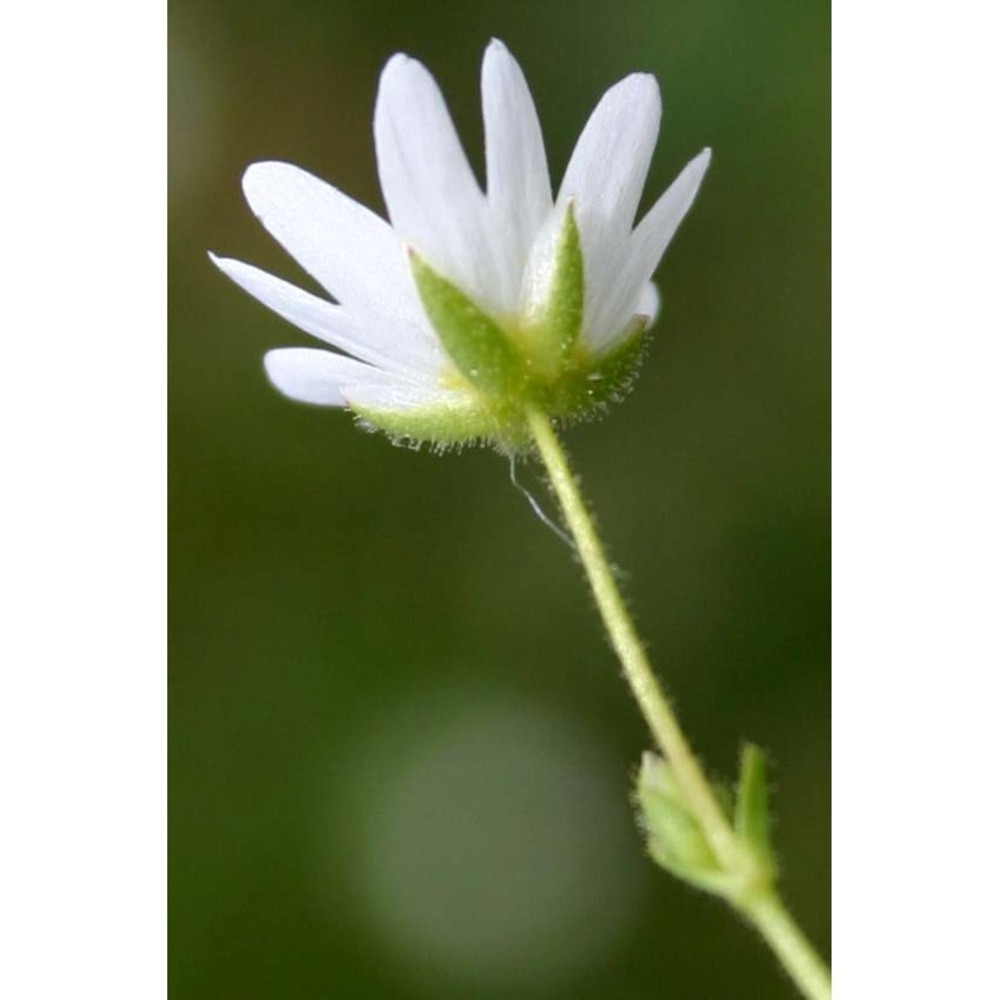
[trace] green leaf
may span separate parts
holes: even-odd
[[[410,251],[411,264],[420,296],[427,314],[448,354],[460,372],[476,387],[490,394],[521,396],[524,384],[524,367],[519,353],[496,322],[484,312],[462,291],[435,271],[416,252]]]
[[[741,771],[734,814],[734,824],[737,835],[751,848],[758,859],[768,870],[773,869],[774,863],[770,831],[770,815],[768,781],[765,757],[762,751],[753,744],[745,744],[742,752]]]

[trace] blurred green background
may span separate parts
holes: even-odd
[[[477,170],[482,166],[478,65],[490,36],[502,38],[522,64],[538,105],[556,180],[589,113],[607,86],[637,68],[657,74],[664,97],[664,123],[644,202],[646,207],[703,145],[716,151],[705,187],[657,275],[664,304],[643,373],[631,397],[604,420],[566,435],[650,648],[699,752],[718,777],[734,777],[740,738],[753,739],[772,752],[786,898],[825,953],[830,939],[829,612],[829,10],[825,3],[670,0],[609,4],[174,0],[170,14],[171,991],[174,998],[737,998],[794,996],[765,949],[721,905],[679,886],[645,860],[628,804],[630,776],[649,740],[600,631],[577,564],[510,485],[505,461],[484,450],[435,458],[357,431],[345,413],[291,404],[267,385],[260,360],[267,347],[309,343],[210,267],[208,248],[299,280],[300,272],[254,220],[239,191],[244,166],[264,157],[297,162],[382,212],[369,127],[379,69],[395,50],[421,58],[440,81]],[[521,474],[545,498],[534,471]]]

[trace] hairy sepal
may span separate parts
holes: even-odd
[[[366,424],[384,431],[396,440],[417,443],[428,442],[445,448],[464,443],[491,442],[506,450],[522,448],[529,439],[524,416],[529,409],[541,411],[564,424],[595,416],[629,389],[642,358],[648,318],[636,315],[611,349],[596,355],[580,336],[584,299],[583,257],[571,202],[551,252],[552,266],[546,284],[545,296],[520,324],[505,325],[481,309],[467,294],[438,272],[413,250],[410,255],[415,282],[429,320],[455,367],[442,381],[442,386],[465,393],[469,403],[402,412],[353,407]]]
[[[451,360],[459,372],[475,388],[491,396],[515,398],[523,394],[526,375],[523,358],[499,324],[458,287],[436,271],[412,249],[409,255],[416,285],[426,313]]]
[[[558,233],[548,237],[537,251],[543,262],[536,262],[529,269],[529,287],[527,291],[526,318],[520,337],[528,357],[528,365],[538,373],[551,379],[563,372],[572,361],[573,350],[582,328],[585,290],[584,257],[573,202],[569,201]]]
[[[588,355],[578,344],[572,365],[567,365],[565,372],[549,389],[549,409],[553,416],[570,420],[584,419],[602,412],[609,405],[622,399],[632,386],[644,356],[647,340],[645,334],[647,317],[636,316],[620,340],[609,350],[595,357]]]
[[[407,410],[387,410],[351,405],[351,409],[365,428],[385,432],[395,443],[418,446],[426,444],[436,449],[445,450],[465,445],[490,444],[508,450],[522,450],[529,445],[529,433],[520,408],[507,407],[471,398],[467,405],[454,405]]]

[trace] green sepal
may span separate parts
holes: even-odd
[[[634,378],[644,350],[647,319],[638,315],[604,353],[595,353],[580,337],[584,307],[583,257],[573,207],[570,203],[553,252],[553,274],[542,310],[524,325],[507,328],[483,310],[468,295],[434,269],[415,251],[410,251],[411,268],[424,309],[454,367],[441,378],[441,386],[465,396],[465,402],[417,410],[376,410],[354,407],[363,424],[383,431],[399,443],[429,444],[444,449],[468,443],[491,443],[507,451],[528,448],[531,438],[524,415],[530,407],[567,423],[593,416],[624,395]]]
[[[456,368],[476,388],[493,395],[521,397],[525,378],[524,365],[520,354],[497,323],[457,287],[430,267],[417,253],[411,250],[410,257],[417,288],[429,319]]]
[[[766,762],[763,752],[757,746],[748,743],[743,746],[740,778],[738,784],[733,819],[736,834],[753,853],[757,861],[766,872],[773,873],[775,865],[771,836],[771,825],[768,782]]]
[[[628,392],[636,376],[647,345],[646,333],[648,317],[636,315],[632,320],[621,338],[611,350],[597,357],[586,375],[586,401],[588,407],[604,406],[619,400]]]
[[[584,310],[584,260],[579,231],[576,221],[574,204],[570,200],[554,251],[551,277],[544,305],[523,331],[530,346],[530,352],[535,367],[548,372],[556,372],[569,357],[578,339],[582,326]]]
[[[384,410],[352,405],[353,410],[363,426],[384,432],[397,444],[417,446],[427,444],[440,452],[468,444],[497,444],[509,449],[520,450],[527,447],[530,441],[529,432],[520,409],[499,404],[490,406],[485,400],[471,398],[467,405],[452,405],[412,410]]]
[[[524,417],[524,404],[528,403],[541,409],[555,419],[570,423],[593,416],[623,397],[635,376],[645,348],[644,325],[638,316],[625,338],[610,351],[595,359],[584,357],[579,349],[573,353],[579,356],[579,367],[568,370],[552,384],[525,378],[505,395],[481,392],[467,385],[468,403],[414,410],[381,410],[351,406],[364,425],[383,431],[398,443],[427,444],[444,449],[459,445],[481,443],[495,444],[505,450],[519,451],[530,446],[531,436]]]
[[[647,343],[645,317],[636,316],[618,342],[609,350],[595,357],[585,353],[579,344],[573,352],[573,360],[567,364],[565,374],[549,388],[546,402],[551,413],[556,417],[574,419],[590,416],[603,410],[609,405],[622,399],[631,387],[642,361]]]

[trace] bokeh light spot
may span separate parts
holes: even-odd
[[[455,699],[445,711],[410,705],[410,718],[424,719],[387,752],[382,733],[372,750],[378,761],[362,780],[359,888],[381,939],[403,963],[437,974],[445,972],[466,988],[530,986],[570,977],[605,959],[637,912],[642,860],[626,800],[626,776],[599,738],[582,724],[531,704],[473,699]]]

